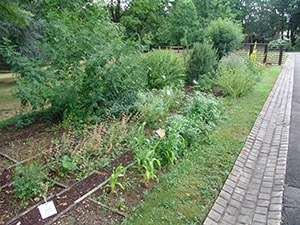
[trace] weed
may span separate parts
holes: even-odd
[[[138,95],[138,100],[135,106],[137,110],[140,114],[140,119],[147,122],[149,126],[155,127],[162,126],[169,115],[172,111],[176,111],[180,108],[181,104],[185,98],[185,96],[181,90],[168,86],[160,90],[153,90],[149,92],[140,92]]]
[[[130,118],[124,115],[120,120],[116,119],[108,120],[97,124],[93,126],[87,126],[79,132],[69,132],[64,134],[60,142],[58,150],[53,153],[54,157],[50,168],[58,176],[64,176],[70,172],[74,173],[77,179],[79,179],[88,174],[95,169],[102,167],[104,165],[127,149],[127,142],[130,138],[132,129],[136,128],[133,126],[129,129],[127,123]],[[55,144],[59,144],[56,140]]]
[[[26,205],[26,203],[29,199],[38,195],[39,195],[45,198],[47,191],[48,184],[45,184],[46,172],[42,169],[41,164],[28,164],[24,166],[18,166],[14,174],[14,195],[15,197],[21,199]]]

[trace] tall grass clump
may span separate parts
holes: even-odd
[[[182,86],[184,79],[185,69],[183,59],[179,57],[174,56],[173,52],[166,50],[156,50],[148,53],[142,57],[142,63],[145,67],[146,71],[145,72],[148,78],[148,85],[149,89],[161,89],[166,86]]]
[[[242,58],[235,54],[232,53],[224,57],[220,61],[220,63],[216,73],[216,78],[214,79],[214,83],[219,92],[220,90],[224,96],[237,97],[241,97],[245,95],[251,91],[254,85],[258,80],[259,74],[255,68],[254,62],[248,61],[252,67],[251,69],[247,66],[247,62],[245,62]]]
[[[217,54],[216,50],[212,47],[212,45],[205,41],[202,43],[194,43],[192,50],[187,54],[186,65],[186,80],[187,84],[192,85],[203,75],[207,74],[213,71],[217,63]]]

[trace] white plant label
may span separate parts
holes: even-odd
[[[57,211],[53,202],[54,201],[50,201],[48,202],[47,202],[39,206],[38,207],[40,214],[43,220],[44,219],[45,219],[55,214],[57,214]]]
[[[163,138],[165,135],[165,133],[160,127],[156,132],[160,138]]]

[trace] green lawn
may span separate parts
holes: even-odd
[[[15,84],[15,82],[11,73],[0,73],[0,121],[2,121],[14,116],[19,109],[19,101],[16,100],[12,97],[11,92],[12,88]]]
[[[228,175],[262,107],[280,72],[281,67],[275,66],[269,68],[263,76],[261,82],[257,84],[251,95],[238,99],[226,99],[227,108],[217,129],[211,133],[207,144],[199,146],[188,154],[168,173],[160,177],[160,182],[151,193],[147,194],[144,202],[138,207],[130,218],[126,223],[133,224],[201,224],[212,206]]]

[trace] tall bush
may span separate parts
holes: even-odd
[[[146,71],[148,82],[148,88],[151,89],[155,88],[156,89],[161,89],[167,86],[181,86],[184,80],[184,75],[185,71],[184,64],[182,58],[175,56],[171,51],[165,50],[159,50],[150,52],[142,57],[142,63],[144,66]]]
[[[224,56],[229,52],[234,52],[240,44],[243,41],[244,37],[242,30],[242,26],[239,24],[234,22],[227,19],[217,19],[219,20],[212,21],[208,26],[205,32],[206,37],[212,42],[214,48],[217,49],[218,57],[220,59]]]
[[[215,84],[221,91],[223,95],[233,97],[240,97],[246,95],[250,91],[251,91],[254,85],[257,81],[259,77],[259,73],[255,73],[253,70],[254,66],[251,66],[251,69],[248,67],[246,62],[242,58],[235,54],[230,54],[222,59],[217,70],[217,76],[214,80]]]
[[[194,81],[197,81],[201,75],[207,74],[211,72],[213,70],[217,63],[216,57],[216,51],[212,46],[212,45],[205,41],[202,43],[194,43],[192,50],[188,53],[186,63],[186,78],[187,84],[188,84],[192,85]]]
[[[97,11],[89,11],[87,16],[65,11],[52,11],[48,15],[49,19],[53,22],[45,32],[46,36],[43,42],[39,43],[45,50],[45,58],[38,58],[30,59],[19,54],[13,46],[9,45],[0,49],[0,53],[14,63],[14,71],[19,74],[16,79],[18,84],[15,96],[21,99],[23,104],[29,104],[34,109],[51,108],[53,116],[60,117],[68,124],[73,124],[94,120],[107,113],[116,115],[129,110],[133,107],[136,96],[140,88],[147,84],[146,75],[139,61],[141,57],[137,54],[138,46],[132,43],[123,40],[122,29],[117,25],[112,23]]]

